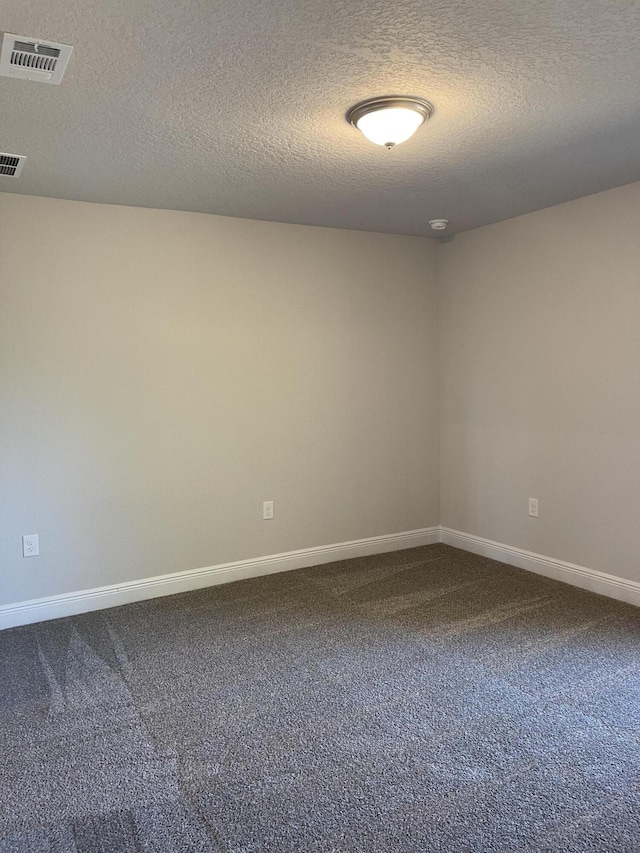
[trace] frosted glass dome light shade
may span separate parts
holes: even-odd
[[[402,107],[393,107],[364,114],[357,122],[357,127],[367,139],[376,144],[388,147],[392,147],[405,141],[411,137],[424,120],[423,116],[413,110]]]
[[[408,140],[416,131],[433,113],[433,107],[426,101],[415,98],[395,96],[394,97],[376,98],[358,104],[349,110],[346,119],[373,143],[390,148]]]

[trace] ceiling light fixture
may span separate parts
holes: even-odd
[[[445,230],[449,224],[449,220],[445,219],[435,219],[429,221],[429,224],[432,229],[438,231]]]
[[[389,149],[409,139],[424,122],[430,118],[433,113],[433,107],[428,101],[418,98],[402,96],[385,96],[371,99],[358,103],[349,110],[346,117],[348,122],[362,132],[368,140]]]

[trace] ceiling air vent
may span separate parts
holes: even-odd
[[[5,76],[55,84],[60,83],[73,48],[67,45],[5,33],[3,39],[0,55],[0,76]]]
[[[0,153],[0,176],[13,177],[19,177],[23,167],[26,156],[22,155],[17,155],[5,153]]]

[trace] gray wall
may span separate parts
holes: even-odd
[[[430,240],[247,221],[194,214],[88,204],[0,194],[0,604],[290,550],[430,526],[438,523],[437,342],[434,242]],[[39,533],[41,557],[22,559],[21,534]],[[262,521],[262,500],[275,500],[276,519]]]
[[[441,523],[445,526],[640,581],[640,186],[635,184],[466,233],[439,248],[439,268],[441,337]],[[527,498],[538,497],[540,518],[527,517]]]

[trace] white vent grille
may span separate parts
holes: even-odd
[[[23,167],[26,156],[6,153],[0,153],[0,176],[13,177],[19,177]]]
[[[71,46],[5,33],[0,54],[0,76],[5,76],[55,84],[59,84],[62,79],[67,63],[73,49]]]

